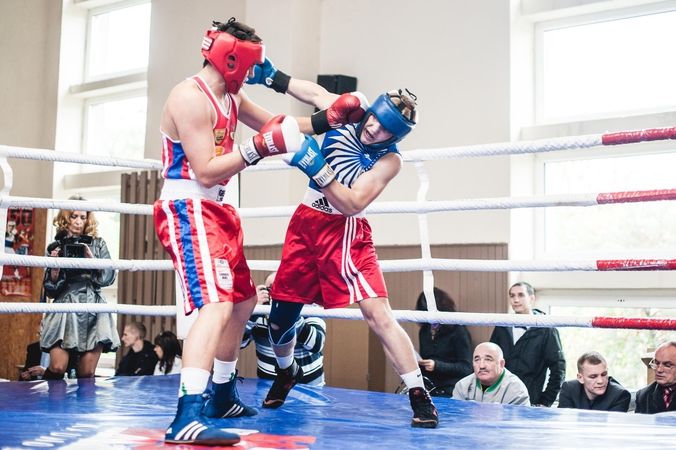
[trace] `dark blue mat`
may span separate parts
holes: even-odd
[[[437,449],[466,448],[476,449],[497,448],[541,449],[562,448],[676,448],[676,415],[642,415],[480,404],[440,398],[434,399],[440,414],[440,427],[433,430],[410,428],[411,413],[407,396],[332,388],[297,386],[280,410],[262,410],[256,417],[221,420],[217,424],[244,434],[238,448],[318,449],[390,448],[401,449],[433,448]],[[142,450],[162,448],[164,431],[174,417],[179,378],[175,375],[41,382],[0,382],[0,448],[5,449],[26,448],[129,449]],[[240,395],[246,403],[260,405],[270,386],[270,381],[247,379],[239,387]],[[199,448],[192,446],[166,446],[175,449]]]

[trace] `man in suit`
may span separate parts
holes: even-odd
[[[609,411],[627,412],[631,399],[631,395],[628,390],[608,375],[607,364],[603,356],[597,352],[591,351],[583,354],[577,361],[578,374],[576,379],[570,380],[563,383],[559,398],[559,408],[564,408]]]
[[[659,345],[656,350],[654,358],[649,365],[655,372],[655,382],[638,391],[636,395],[636,413],[652,414],[670,411],[676,411],[676,402],[674,398],[676,390],[676,340],[669,340]]]

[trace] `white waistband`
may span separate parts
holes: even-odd
[[[160,200],[186,199],[187,198],[208,200],[220,203],[224,203],[225,190],[225,186],[217,185],[210,188],[205,187],[195,180],[177,179],[165,179],[160,197]]]
[[[328,200],[322,193],[311,188],[308,188],[303,199],[302,204],[314,209],[328,214],[339,215],[344,215],[328,202]],[[363,211],[358,214],[351,217],[360,218],[365,217],[365,212]]]

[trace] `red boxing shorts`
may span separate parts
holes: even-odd
[[[271,289],[271,297],[276,300],[309,304],[316,303],[328,309],[344,307],[367,298],[387,297],[387,291],[372,240],[372,231],[366,218],[346,217],[342,215],[325,213],[301,204],[293,215],[286,234],[280,266]]]
[[[233,206],[202,199],[175,199],[171,200],[159,200],[154,203],[154,218],[156,231],[160,241],[172,259],[174,267],[180,279],[184,300],[184,310],[186,315],[208,303],[223,302],[231,302],[235,304],[248,300],[256,294],[255,288],[243,250],[243,235],[240,218]]]

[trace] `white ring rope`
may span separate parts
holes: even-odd
[[[397,321],[408,322],[422,322],[448,324],[481,325],[496,325],[513,326],[518,325],[544,327],[577,326],[591,326],[591,318],[537,315],[467,313],[434,312],[422,311],[405,311],[399,310],[393,312]],[[130,305],[95,303],[0,303],[0,313],[111,313],[137,315],[172,316],[176,314],[176,305],[164,306]],[[326,309],[314,306],[304,306],[302,310],[302,316],[356,320],[363,320],[363,315],[359,309]],[[266,315],[270,314],[270,306],[262,306],[255,307],[253,314]]]
[[[397,310],[393,312],[396,321],[403,322],[457,324],[476,326],[521,326],[546,328],[563,327],[626,329],[661,329],[671,330],[676,329],[676,319],[644,318],[563,316],[506,314],[490,313],[441,312]],[[70,303],[0,303],[0,314],[13,313],[107,313],[156,316],[175,316],[177,306],[156,306],[138,305]],[[304,316],[353,320],[364,320],[361,311],[357,309],[334,309],[328,310],[314,306],[304,306],[301,313]],[[270,313],[270,306],[257,306],[252,314],[263,315]]]
[[[364,211],[368,214],[412,213],[418,214],[434,212],[509,209],[566,206],[594,206],[611,203],[613,204],[664,201],[676,200],[676,189],[661,189],[657,190],[649,190],[601,193],[546,195],[452,200],[441,201],[375,202]],[[0,195],[0,201],[12,206],[72,210],[83,208],[88,211],[100,211],[126,214],[153,215],[153,205],[123,203],[49,199],[26,197],[7,197]],[[276,206],[270,207],[242,208],[238,209],[241,218],[258,218],[291,217],[297,206]],[[605,200],[612,196],[612,201]]]
[[[575,149],[581,149],[612,145],[617,145],[649,141],[676,139],[676,128],[656,128],[621,132],[514,142],[508,142],[435,149],[422,149],[401,152],[405,162],[415,162],[428,160],[473,157],[509,155],[548,152]],[[0,157],[6,157],[109,166],[127,167],[145,169],[162,169],[162,161],[149,159],[141,160],[135,160],[101,156],[96,156],[50,150],[0,145]],[[284,163],[277,161],[270,161],[245,169],[252,171],[292,169]]]
[[[0,303],[0,313],[91,313],[95,314],[102,313],[111,313],[135,315],[160,316],[175,316],[178,308],[174,305],[165,306],[159,305],[139,305],[123,304],[101,303],[13,303]]]
[[[655,259],[635,260],[590,260],[554,261],[486,260],[422,258],[403,260],[380,260],[379,264],[383,272],[405,272],[430,270],[504,272],[514,271],[531,272],[637,270],[652,270],[667,271],[676,270],[676,260]],[[7,254],[0,254],[0,265],[4,265],[72,269],[108,269],[133,271],[146,270],[173,270],[172,262],[168,260],[122,260],[79,258],[57,258],[42,256]],[[275,271],[279,268],[279,261],[271,260],[248,260],[250,270]]]
[[[435,149],[421,149],[402,152],[405,161],[420,161],[444,159],[493,156],[524,154],[591,148],[602,146],[602,134],[590,135],[526,141],[488,144]]]
[[[153,215],[153,206],[144,204],[135,204],[111,202],[81,201],[83,200],[60,200],[40,198],[24,197],[11,197],[7,197],[11,205],[18,207],[31,208],[74,210],[78,210],[112,212],[124,214],[145,215]],[[4,197],[0,197],[0,201],[4,200]]]
[[[407,322],[423,322],[447,324],[482,325],[497,325],[512,326],[517,325],[547,327],[574,326],[590,326],[592,319],[581,317],[573,317],[534,315],[466,313],[433,312],[419,311],[400,311],[392,311],[398,321]],[[0,313],[108,313],[161,316],[172,316],[176,314],[176,306],[155,306],[88,303],[0,303]],[[320,307],[312,306],[304,306],[302,312],[303,316],[357,320],[363,320],[363,315],[359,309],[334,309],[326,310]],[[257,306],[252,314],[265,315],[270,314],[270,306]]]
[[[163,167],[161,161],[149,159],[143,160],[138,160],[101,156],[86,155],[77,153],[65,152],[59,152],[51,150],[28,148],[0,145],[0,156],[22,159],[40,160],[45,161],[62,162],[108,166],[134,168],[141,169],[162,170]]]

